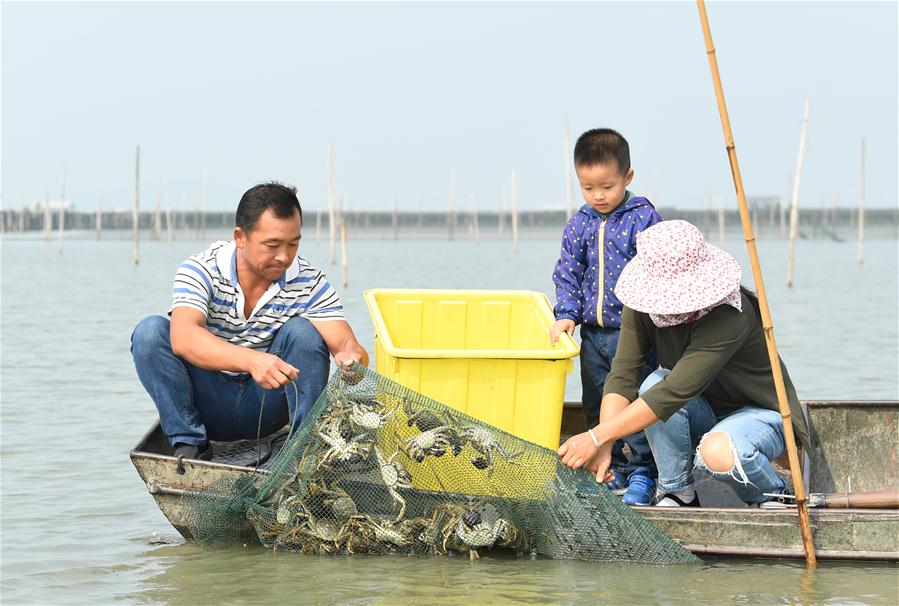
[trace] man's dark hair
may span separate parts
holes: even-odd
[[[615,160],[622,175],[626,175],[630,168],[629,144],[624,137],[615,130],[604,128],[588,130],[578,138],[574,150],[574,162],[576,167],[610,163]]]
[[[248,234],[254,228],[260,217],[267,210],[271,210],[276,217],[282,219],[288,219],[294,217],[297,212],[300,216],[300,220],[302,224],[302,210],[296,194],[296,188],[275,182],[268,182],[254,186],[244,193],[238,205],[235,218],[235,225]]]

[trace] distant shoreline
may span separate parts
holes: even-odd
[[[469,239],[473,237],[488,239],[511,237],[511,218],[508,212],[486,211],[469,212],[425,211],[353,211],[343,211],[349,231],[374,229],[407,234],[410,229],[446,229],[448,238]],[[233,211],[174,211],[169,214],[145,211],[138,214],[140,230],[159,231],[164,239],[168,228],[167,217],[171,217],[172,229],[179,232],[234,227]],[[854,239],[858,215],[857,209],[843,208],[799,209],[800,237],[811,238]],[[0,233],[57,231],[59,227],[59,211],[27,208],[0,210]],[[713,209],[680,209],[660,207],[659,212],[666,219],[683,219],[695,224],[710,237],[721,228],[728,231],[741,226],[739,212],[735,209],[720,211]],[[899,208],[867,208],[864,213],[867,237],[899,237]],[[788,212],[784,218],[777,206],[758,206],[751,211],[754,229],[759,236],[785,237],[789,225]],[[563,210],[528,210],[517,213],[519,230],[542,229],[561,229],[568,218]],[[110,210],[99,212],[101,230],[132,230],[132,210]],[[96,230],[98,213],[64,210],[64,230]],[[304,212],[304,230],[328,229],[328,213],[317,209]]]

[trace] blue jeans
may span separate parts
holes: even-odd
[[[705,397],[700,395],[692,399],[665,421],[659,421],[644,430],[659,466],[658,492],[675,493],[690,487],[694,482],[692,473],[694,466],[729,485],[741,500],[749,504],[759,503],[770,499],[762,494],[784,492],[787,483],[774,472],[771,462],[785,452],[782,419],[778,411],[751,406],[745,406],[722,417],[715,414]],[[700,451],[703,439],[710,432],[719,432],[729,435],[735,464],[731,470],[720,472],[710,470],[702,458]],[[646,379],[640,389],[641,395],[671,372],[660,368]]]
[[[580,360],[581,366],[582,404],[588,427],[594,427],[599,421],[599,415],[604,383],[611,369],[611,364],[617,349],[620,330],[616,328],[604,328],[593,325],[582,325],[580,330],[581,340]],[[643,431],[614,442],[612,453],[611,467],[628,477],[636,473],[656,478],[657,472],[651,449]],[[643,374],[645,378],[657,368],[656,355],[652,353],[647,358]],[[630,460],[623,454],[623,447],[626,442],[632,454]]]
[[[291,420],[294,429],[310,409],[326,385],[329,368],[329,353],[319,333],[309,321],[300,317],[290,318],[276,333],[268,351],[299,369],[299,379],[283,388],[267,391],[254,382],[250,374],[229,375],[222,372],[199,368],[173,353],[170,342],[170,323],[168,317],[150,316],[139,322],[132,335],[132,354],[139,379],[157,407],[162,430],[173,445],[179,443],[200,446],[210,440],[230,440],[254,438],[271,434]],[[259,425],[261,405],[262,409],[261,431]]]

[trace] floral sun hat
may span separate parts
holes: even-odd
[[[741,285],[741,267],[731,255],[719,248],[707,243],[698,229],[682,219],[658,222],[636,236],[637,254],[622,270],[614,292],[625,306],[638,311],[653,314],[683,314],[701,310],[720,302]]]

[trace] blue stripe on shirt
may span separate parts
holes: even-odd
[[[213,292],[213,287],[206,274],[198,268],[186,262],[181,265],[181,268],[189,269],[201,277],[206,285],[210,294]]]

